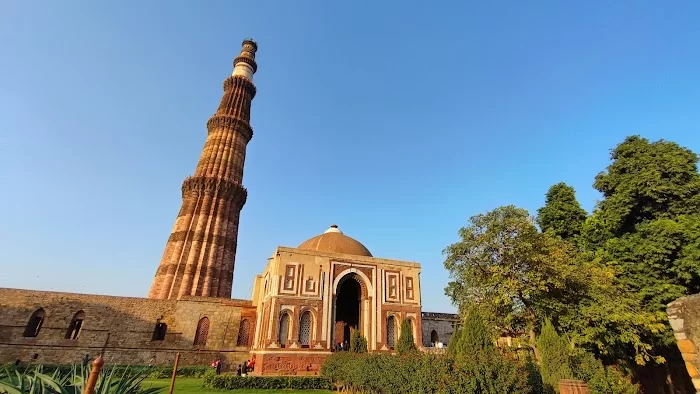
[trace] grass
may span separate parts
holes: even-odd
[[[267,394],[274,393],[297,394],[327,394],[333,392],[324,390],[257,390],[251,389],[229,390],[217,390],[205,389],[202,387],[203,379],[193,378],[178,378],[175,383],[174,394],[187,394],[191,393],[206,394],[220,394],[224,393],[247,394]],[[167,393],[170,385],[170,379],[149,379],[143,381],[142,386],[144,388],[153,387],[164,388],[163,393]]]

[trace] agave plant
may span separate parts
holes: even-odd
[[[43,373],[43,366],[37,366],[34,370],[16,371],[6,368],[0,371],[0,393],[7,394],[82,394],[85,390],[85,386],[90,372],[89,367],[73,366],[69,373],[61,373],[58,369],[50,375]],[[160,392],[162,388],[151,388],[143,389],[139,386],[148,375],[148,371],[125,368],[119,374],[115,368],[105,367],[99,375],[95,389],[95,394],[152,394]]]
[[[38,366],[32,372],[12,370],[6,367],[0,371],[0,393],[15,394],[32,394],[55,393],[67,393],[70,391],[65,391],[65,387],[69,384],[67,376],[62,376],[58,371],[54,371],[52,375],[43,374],[43,366]]]

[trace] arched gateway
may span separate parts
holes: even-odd
[[[334,339],[333,346],[338,345],[349,344],[351,336],[352,330],[359,329],[361,335],[365,335],[362,329],[361,320],[362,287],[362,280],[356,273],[351,273],[344,276],[337,285],[334,306]]]

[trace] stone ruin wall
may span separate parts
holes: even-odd
[[[446,346],[450,341],[454,330],[459,318],[456,314],[430,312],[422,312],[421,315],[422,341],[422,345],[427,348],[433,347],[431,340],[431,334],[434,329],[437,332],[438,340]]]
[[[172,365],[176,352],[181,354],[180,365],[208,366],[214,358],[222,358],[226,371],[250,358],[248,346],[237,346],[241,317],[249,319],[251,337],[254,330],[255,320],[255,311],[250,301],[212,298],[187,297],[180,300],[166,300],[25,290],[0,288],[0,363],[13,362],[18,359],[25,363],[62,364],[79,363],[86,353],[96,358],[110,333],[105,355],[106,364],[146,365],[155,358],[155,365]],[[42,307],[46,313],[38,337],[23,337],[24,332],[32,313]],[[65,339],[73,316],[83,310],[85,317],[78,339]],[[199,320],[206,315],[210,322],[206,344],[194,346],[194,340]],[[164,340],[152,340],[153,332],[158,321],[167,323],[167,330]]]
[[[700,359],[698,356],[698,350],[700,347],[700,294],[680,298],[669,304],[667,308],[668,317],[676,339],[678,348],[681,353],[683,360],[696,392],[700,394]]]

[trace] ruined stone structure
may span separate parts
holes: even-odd
[[[700,346],[700,293],[695,295],[681,298],[669,304],[667,308],[667,312],[671,326],[688,373],[691,379],[696,392],[700,394],[700,359],[698,356],[698,350]]]
[[[9,289],[0,289],[0,362],[9,362],[19,359],[25,362],[70,364],[79,362],[85,354],[96,356],[109,336],[105,357],[108,363],[125,365],[172,364],[176,353],[180,352],[182,365],[208,365],[214,359],[221,358],[227,367],[237,365],[248,358],[249,334],[240,330],[255,319],[255,311],[249,300],[194,297],[183,297],[178,300],[164,300]]]
[[[149,294],[149,298],[164,299],[175,299],[184,296],[231,297],[240,212],[246,201],[247,193],[242,184],[246,146],[254,134],[250,124],[250,114],[251,102],[257,92],[252,78],[257,69],[255,58],[257,44],[251,40],[245,40],[240,55],[234,59],[234,70],[231,76],[224,81],[224,93],[217,111],[207,122],[208,136],[202,153],[193,176],[186,179],[182,186],[183,203],[167,243]]]
[[[256,358],[255,371],[259,374],[317,374],[323,361],[338,345],[349,341],[352,330],[358,330],[367,338],[370,351],[392,352],[404,320],[409,321],[417,345],[429,344],[433,330],[444,344],[449,342],[455,316],[421,312],[420,264],[374,257],[363,244],[345,235],[335,226],[295,247],[278,247],[262,273],[255,278],[252,300],[231,300],[239,216],[247,195],[242,183],[246,147],[253,133],[250,123],[250,106],[256,91],[253,81],[257,43],[245,39],[231,76],[224,81],[224,94],[218,109],[207,123],[208,135],[195,173],[182,184],[182,205],[167,243],[147,299],[8,289],[0,289],[0,362],[22,361],[40,363],[76,363],[86,354],[94,355],[107,341],[105,359],[111,364],[172,364],[175,353],[181,353],[181,365],[208,365],[212,359],[222,358],[227,370],[252,357]]]
[[[424,312],[421,314],[422,326],[422,342],[423,346],[428,348],[434,346],[435,342],[440,342],[446,346],[450,343],[451,338],[457,327],[459,320],[459,316],[456,314],[428,312]]]

